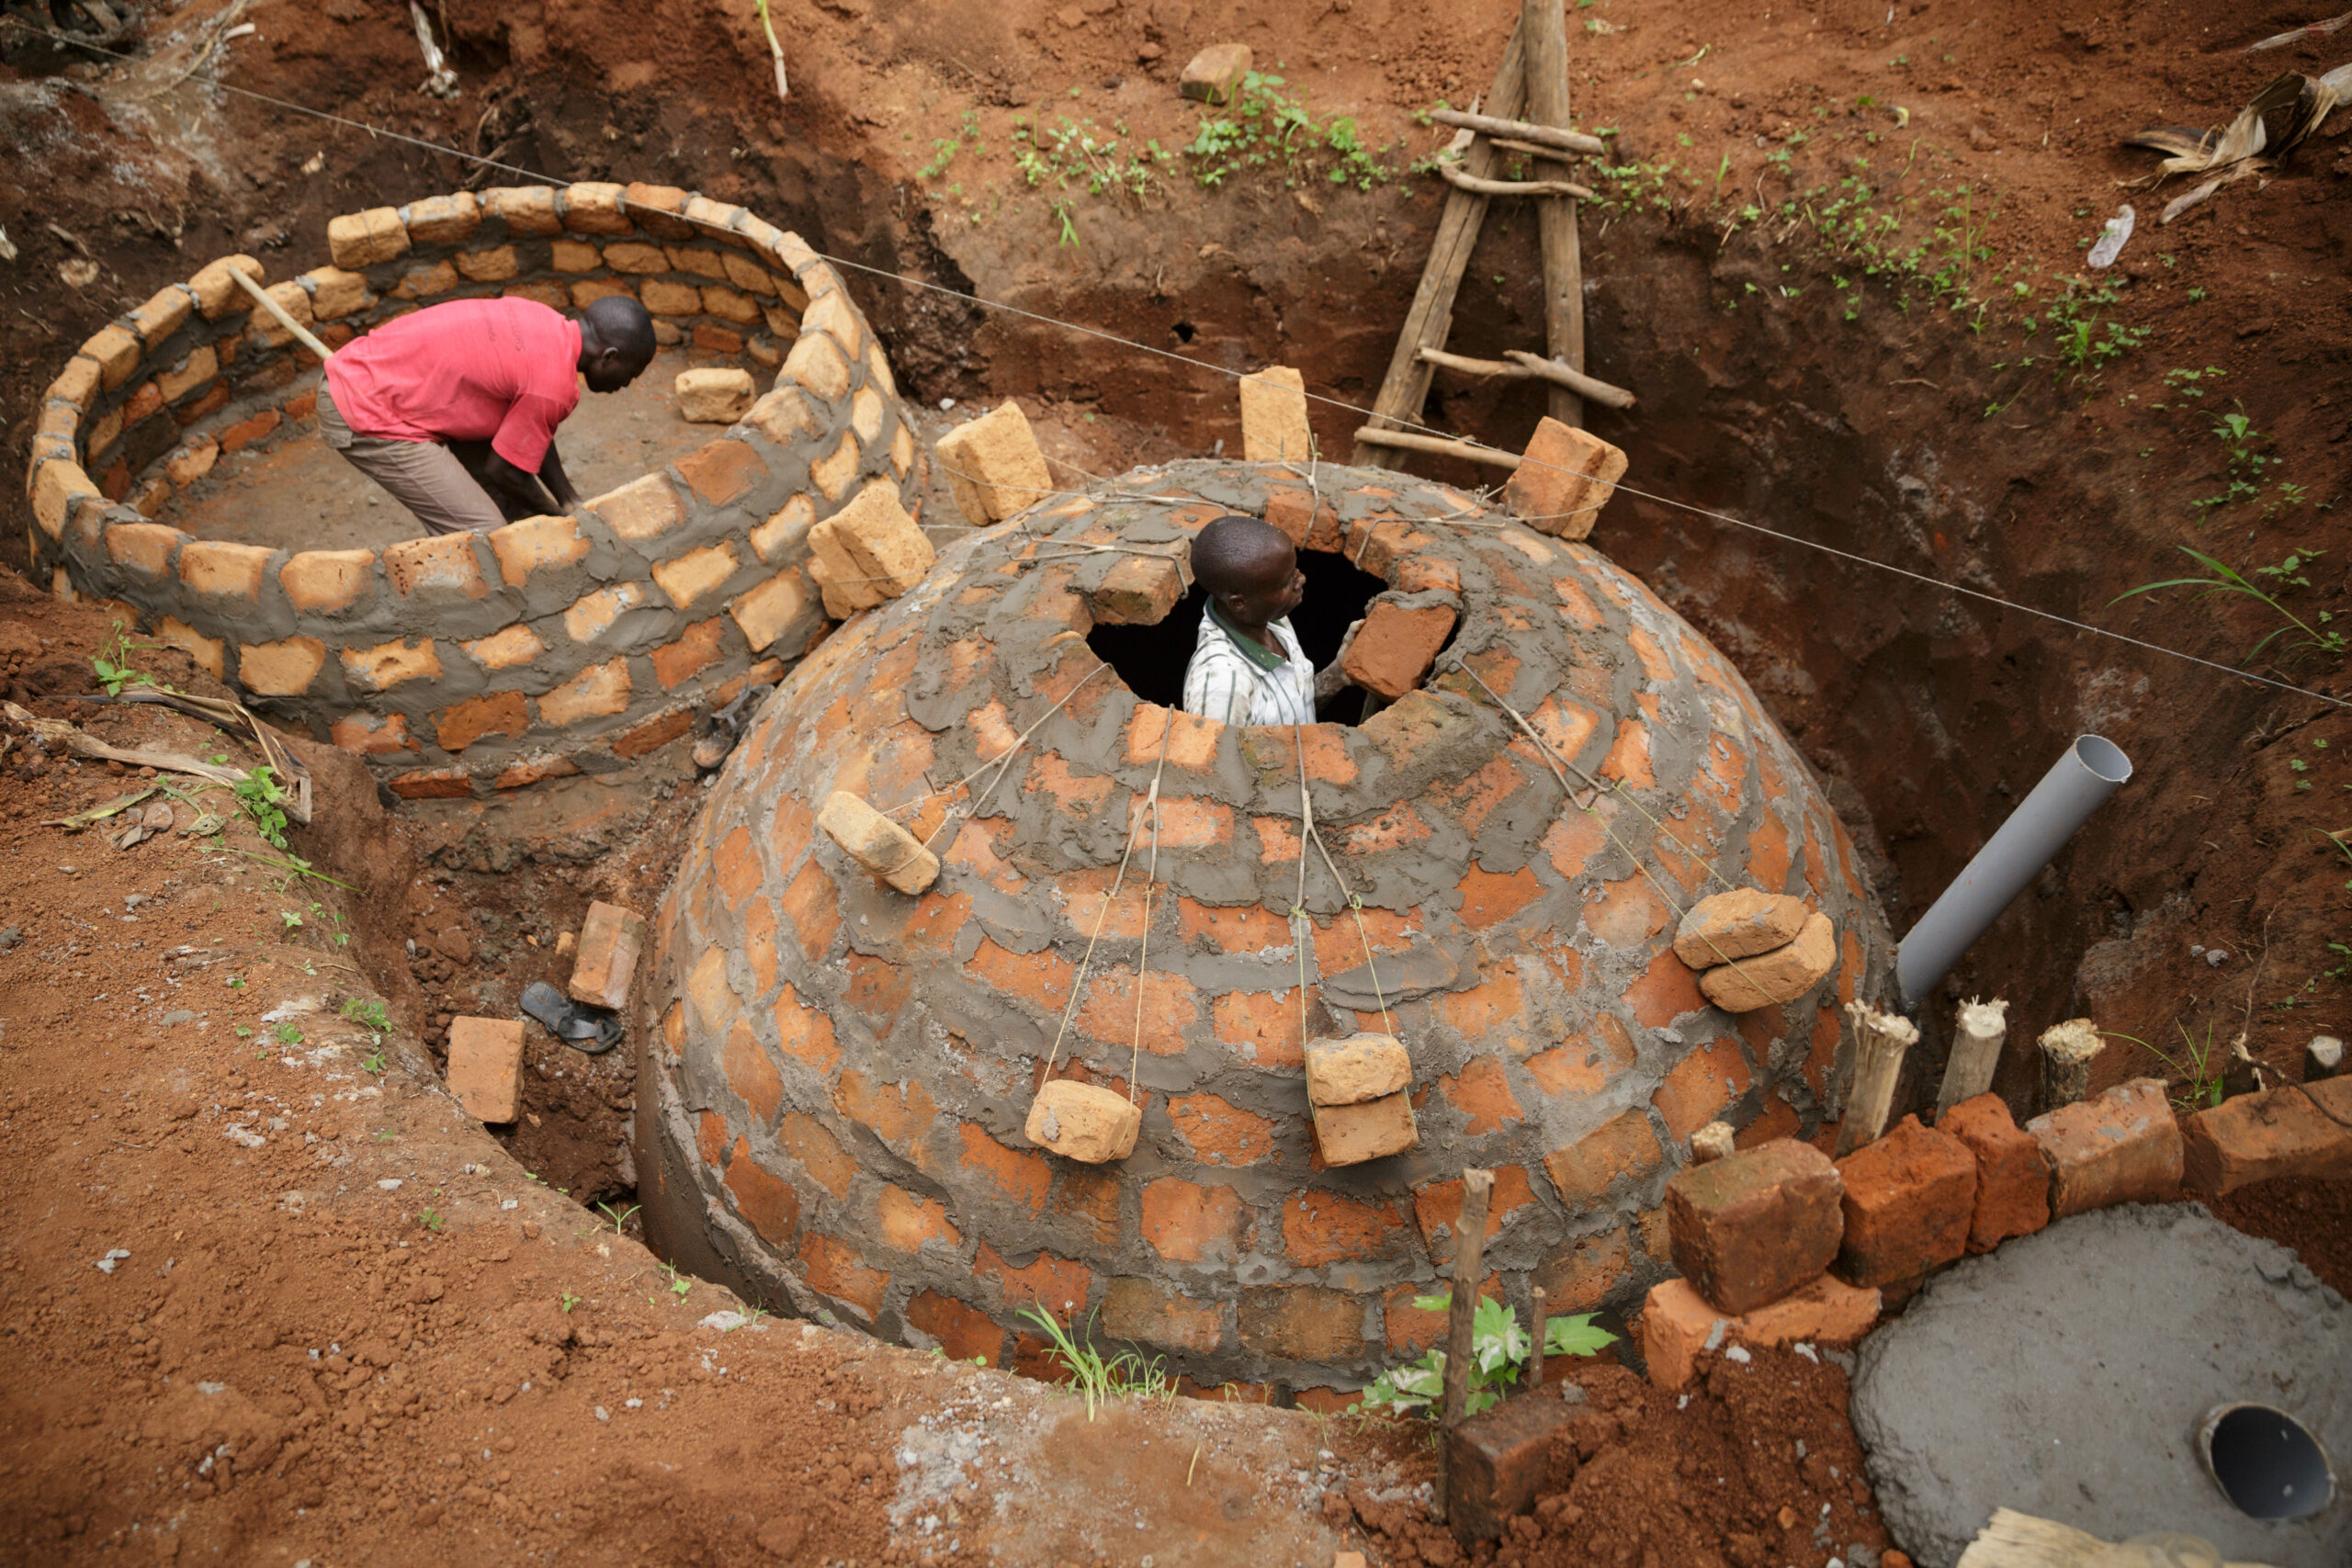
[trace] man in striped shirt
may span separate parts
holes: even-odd
[[[1258,519],[1229,514],[1211,521],[1196,536],[1192,551],[1193,574],[1209,597],[1182,688],[1184,711],[1230,724],[1286,725],[1315,723],[1317,700],[1328,700],[1348,682],[1337,659],[1319,674],[1306,656],[1286,617],[1304,599],[1305,581],[1287,535]]]

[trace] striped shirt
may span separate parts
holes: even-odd
[[[1250,637],[1232,630],[1212,603],[1201,621],[1194,651],[1185,674],[1182,705],[1185,712],[1231,724],[1258,725],[1311,724],[1316,722],[1315,672],[1285,617],[1270,622],[1267,629],[1283,652],[1281,658]]]

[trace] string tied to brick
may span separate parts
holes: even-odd
[[[1313,843],[1352,915],[1384,1024],[1384,1032],[1401,1042],[1377,976],[1376,964],[1363,919],[1363,901],[1339,871],[1314,819],[1306,763],[1304,753],[1304,725],[1293,726],[1300,776],[1302,823],[1298,886],[1290,917],[1300,975],[1301,1047],[1303,1052],[1309,1037],[1306,955],[1311,942],[1311,923],[1304,906],[1307,844]]]

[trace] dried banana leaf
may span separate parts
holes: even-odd
[[[2154,177],[2157,182],[2172,175],[2200,175],[2207,177],[2165,207],[2158,222],[2167,224],[2236,180],[2274,170],[2318,130],[2336,106],[2344,90],[2352,89],[2352,65],[2316,78],[2287,72],[2268,84],[2218,133],[2178,126],[2149,127],[2126,139],[2125,144],[2167,153]],[[2267,119],[2275,114],[2282,117],[2275,143]]]
[[[155,785],[122,795],[63,818],[44,820],[40,825],[61,827],[69,831],[78,831],[140,804],[157,792]]]
[[[2312,23],[2277,34],[2247,46],[2247,52],[2261,51],[2284,47],[2313,38],[2334,33],[2352,22],[2352,11],[2328,19]]]

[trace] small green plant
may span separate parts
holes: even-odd
[[[1516,1382],[1532,1350],[1530,1336],[1518,1323],[1515,1310],[1489,1297],[1481,1297],[1473,1317],[1473,1362],[1469,1373],[1465,1414],[1476,1414],[1499,1402]],[[1433,1348],[1417,1360],[1383,1373],[1365,1392],[1355,1411],[1431,1414],[1442,1401],[1446,1351]],[[1609,1331],[1594,1326],[1591,1314],[1551,1317],[1545,1328],[1545,1354],[1589,1357],[1618,1338]],[[1451,1293],[1415,1298],[1413,1307],[1423,1312],[1446,1312],[1451,1306]]]
[[[265,763],[250,771],[232,789],[232,793],[262,838],[273,847],[285,852],[288,847],[285,832],[288,821],[282,804],[288,797],[272,767]],[[299,920],[289,920],[289,924],[300,924]]]
[[[250,1026],[236,1025],[233,1032],[241,1038],[251,1039],[254,1034],[254,1031]]]
[[[2184,586],[2201,588],[2200,598],[2221,593],[2242,595],[2258,601],[2278,614],[2287,624],[2269,632],[2239,662],[2248,664],[2282,636],[2290,639],[2283,645],[2290,655],[2340,655],[2351,646],[2343,633],[2329,628],[2332,614],[2324,610],[2313,613],[2317,626],[2297,616],[2272,595],[2219,559],[2187,546],[2178,546],[2179,549],[2207,569],[2209,576],[2177,579],[2145,584],[2117,596],[2109,604],[2147,592]],[[2256,569],[2258,574],[2271,569]]]
[[[2208,366],[2201,368],[2179,367],[2164,372],[2163,380],[2172,394],[2188,400],[2199,400],[2206,395],[2203,383],[2227,376],[2226,370],[2219,367]],[[2154,407],[2162,408],[2166,405],[2154,403]]]
[[[2172,1103],[2182,1111],[2192,1111],[2219,1106],[2223,1102],[2225,1054],[2214,1043],[2212,1024],[2209,1021],[2201,1043],[2177,1020],[2175,1025],[2182,1039],[2182,1055],[2178,1058],[2146,1042],[2127,1034],[2104,1031],[2100,1033],[2139,1045],[2165,1064],[2173,1078],[2186,1079],[2188,1087],[2184,1091],[2172,1096]]]
[[[639,1213],[641,1206],[634,1204],[616,1210],[610,1203],[599,1201],[595,1206],[612,1225],[616,1235],[625,1235],[627,1223]]]
[[[564,1314],[569,1314],[582,1298],[566,1290],[560,1295],[560,1307]]]
[[[241,976],[232,976],[227,978],[226,983],[230,987],[242,989],[246,987],[246,981]]]
[[[1047,1335],[1047,1355],[1063,1368],[1086,1404],[1090,1423],[1102,1404],[1121,1397],[1170,1399],[1176,1388],[1167,1375],[1163,1358],[1148,1360],[1132,1348],[1106,1358],[1091,1342],[1092,1312],[1088,1314],[1089,1332],[1082,1342],[1074,1333],[1076,1315],[1068,1327],[1034,1302],[1019,1314],[1036,1324]]]
[[[446,1218],[429,1206],[421,1211],[419,1217],[420,1222],[429,1232],[439,1233],[446,1223]]]
[[[380,1049],[363,1059],[360,1064],[363,1070],[372,1075],[381,1075],[385,1069],[385,1055]]]
[[[304,1036],[302,1031],[291,1022],[278,1024],[274,1032],[274,1038],[282,1046],[303,1043]]]
[[[668,1290],[674,1299],[683,1302],[689,1294],[694,1285],[690,1280],[681,1277],[674,1264],[665,1264],[669,1280]]]
[[[176,690],[133,668],[130,656],[137,651],[150,651],[161,649],[162,644],[131,642],[119,622],[112,637],[100,653],[92,658],[93,671],[97,682],[109,696],[119,695],[126,686],[144,686],[164,691]]]
[[[1363,143],[1359,122],[1351,116],[1318,123],[1303,97],[1285,94],[1286,79],[1279,74],[1247,72],[1228,105],[1204,115],[1191,143],[1183,149],[1197,185],[1215,189],[1237,175],[1258,169],[1282,173],[1284,186],[1295,187],[1303,177],[1365,191],[1394,179],[1397,172],[1387,157],[1395,145],[1375,151]]]
[[[390,1033],[391,1026],[385,1007],[380,1001],[353,998],[346,1001],[342,1010],[342,1016],[378,1034]]]

